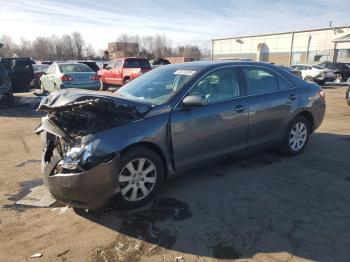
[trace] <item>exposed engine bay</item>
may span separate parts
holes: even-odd
[[[111,160],[114,156],[114,152],[103,154],[97,150],[99,141],[90,140],[85,138],[90,134],[119,125],[140,119],[151,109],[150,105],[139,104],[119,99],[113,96],[91,94],[86,92],[74,92],[62,91],[64,92],[53,93],[42,100],[37,110],[47,112],[46,116],[42,118],[42,123],[36,130],[42,139],[44,150],[44,158],[45,163],[49,163],[53,157],[60,160],[54,172],[59,173],[68,173],[81,172],[92,168],[98,164]]]

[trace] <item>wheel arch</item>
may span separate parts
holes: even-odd
[[[305,110],[303,111],[302,111],[297,114],[296,114],[294,118],[300,116],[301,116],[305,117],[308,121],[310,125],[311,131],[312,133],[314,129],[314,118],[311,112]]]
[[[127,151],[131,150],[136,147],[145,147],[153,151],[158,154],[161,159],[163,163],[164,168],[164,172],[165,178],[167,178],[169,173],[168,170],[167,166],[168,166],[165,154],[161,148],[157,145],[151,142],[142,141],[130,145],[125,148],[121,151],[121,154],[125,153]]]

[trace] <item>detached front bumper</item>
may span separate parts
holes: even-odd
[[[120,189],[117,180],[117,176],[119,168],[119,163],[120,155],[116,154],[114,158],[108,162],[102,163],[91,169],[80,173],[70,173],[54,174],[54,170],[60,159],[59,157],[54,155],[49,163],[42,162],[42,168],[44,180],[44,183],[48,188],[54,198],[71,206],[80,208],[95,209],[101,208],[107,204],[110,198],[119,193]]]

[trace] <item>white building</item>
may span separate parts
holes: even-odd
[[[245,36],[239,36],[230,38],[212,39],[212,57],[214,60],[219,59],[247,59],[270,62],[278,64],[289,65],[299,63],[309,63],[314,64],[322,61],[345,62],[350,63],[350,26],[343,26],[339,27],[333,27],[300,31],[268,34]]]

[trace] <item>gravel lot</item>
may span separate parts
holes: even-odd
[[[39,121],[40,115],[29,106],[21,105],[0,112],[0,261],[177,261],[214,261],[218,259],[264,261],[349,261],[350,257],[350,162],[350,110],[345,101],[344,88],[330,88],[326,88],[327,111],[323,124],[311,137],[308,147],[302,155],[291,158],[282,157],[273,151],[265,151],[224,160],[207,166],[195,169],[172,181],[168,181],[155,200],[143,208],[131,211],[119,210],[108,210],[100,214],[78,212],[60,205],[48,208],[31,208],[14,205],[14,201],[26,194],[31,187],[40,184],[40,166],[41,150],[39,138],[33,132]],[[17,94],[17,100],[22,97],[22,103],[33,102],[30,94]],[[31,259],[30,255],[38,252],[43,254],[42,258]]]

